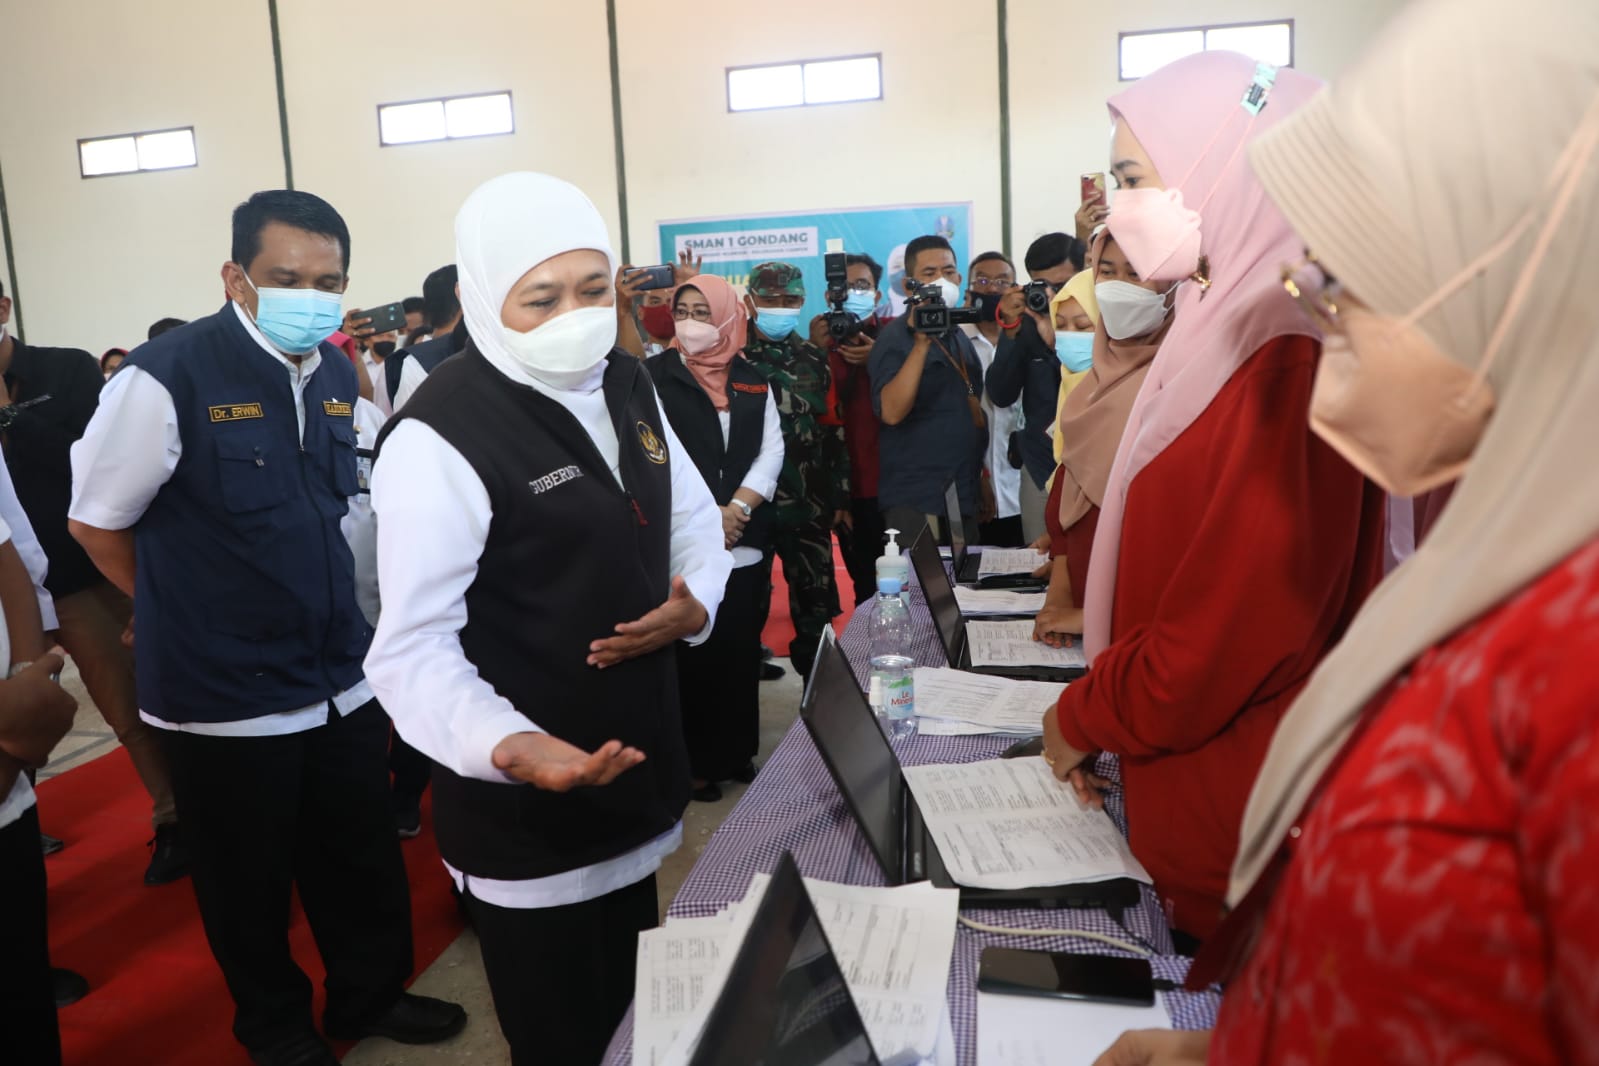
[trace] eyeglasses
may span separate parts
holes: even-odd
[[[870,292],[874,290],[875,286],[870,280],[864,279],[860,279],[848,284],[849,290],[856,292]]]
[[[969,287],[974,290],[988,292],[1006,290],[1014,284],[1013,280],[1004,277],[996,278],[989,278],[981,276],[973,276]]]
[[[692,310],[684,308],[676,308],[673,312],[674,321],[684,321],[690,319],[700,322],[709,323],[712,317],[710,308],[696,308]]]
[[[1285,265],[1280,269],[1284,288],[1319,326],[1325,329],[1338,329],[1340,325],[1338,301],[1342,298],[1342,285],[1330,274],[1308,250],[1303,259]]]

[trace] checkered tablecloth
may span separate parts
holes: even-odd
[[[707,916],[744,897],[754,873],[771,873],[784,851],[792,852],[803,875],[814,878],[861,885],[882,885],[884,878],[802,723],[796,721],[722,826],[714,834],[668,910],[671,917]],[[1082,929],[1129,940],[1141,939],[1161,952],[1151,960],[1156,976],[1181,982],[1190,960],[1175,955],[1159,898],[1146,886],[1141,904],[1124,915],[1125,929],[1101,909],[962,909],[962,915],[980,923],[1036,929]],[[1005,946],[1039,950],[1114,952],[1108,946],[1082,939],[1029,936],[1009,937],[976,932],[959,926],[947,992],[960,1066],[976,1066],[976,970],[982,947]],[[961,763],[996,757],[1015,739],[991,736],[915,737],[894,743],[902,764]],[[1167,993],[1166,1002],[1178,1028],[1210,1028],[1220,1000],[1215,994]],[[915,654],[917,665],[940,667],[947,663],[919,590],[912,588],[912,616],[917,623]],[[869,609],[862,608],[851,620],[840,642],[860,678],[864,679],[869,658]],[[633,1027],[631,1009],[613,1040],[605,1061],[608,1066],[631,1064]],[[1118,788],[1107,796],[1106,809],[1126,833],[1125,811]],[[1113,756],[1101,756],[1097,771],[1119,783],[1119,769]]]

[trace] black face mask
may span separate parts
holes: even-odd
[[[980,292],[972,292],[971,297],[973,305],[980,313],[984,322],[995,321],[1002,295],[998,293]]]
[[[373,351],[377,358],[381,360],[387,359],[393,352],[396,347],[396,343],[392,341],[378,341],[373,344]]]

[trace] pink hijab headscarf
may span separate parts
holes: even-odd
[[[1207,52],[1181,59],[1151,74],[1108,101],[1113,118],[1121,118],[1144,147],[1164,183],[1181,191],[1186,205],[1201,212],[1202,254],[1208,259],[1210,288],[1184,281],[1176,298],[1173,322],[1135,400],[1109,476],[1095,538],[1085,596],[1085,649],[1090,661],[1108,645],[1126,492],[1133,478],[1203,413],[1233,375],[1267,342],[1286,335],[1320,336],[1310,321],[1282,288],[1280,266],[1302,257],[1302,244],[1264,191],[1244,156],[1243,147],[1302,106],[1322,84],[1316,79],[1288,68],[1279,69],[1264,106],[1255,117],[1241,103],[1255,78],[1257,62],[1234,52]],[[1118,229],[1113,200],[1108,225],[1113,237]]]
[[[677,297],[684,289],[693,288],[703,295],[710,306],[711,324],[718,330],[719,340],[704,352],[692,356],[682,349],[680,339],[674,338],[669,347],[679,351],[684,364],[711,400],[717,411],[729,410],[728,383],[731,361],[741,353],[747,339],[748,317],[738,296],[726,281],[715,275],[701,274],[678,286],[672,292],[669,305],[675,309]]]

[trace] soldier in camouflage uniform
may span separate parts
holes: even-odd
[[[801,270],[788,262],[765,262],[753,268],[745,301],[753,319],[743,354],[768,379],[779,414],[785,445],[785,460],[773,503],[772,545],[764,563],[770,575],[773,553],[782,559],[796,635],[790,653],[795,669],[803,678],[809,674],[823,632],[840,610],[835,578],[832,541],[833,527],[849,517],[848,461],[841,426],[824,424],[829,394],[828,355],[807,340],[809,323],[800,321],[805,295]]]

